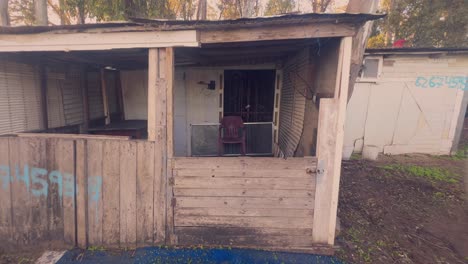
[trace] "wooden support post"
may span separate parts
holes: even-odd
[[[83,121],[81,126],[80,129],[80,133],[85,134],[87,134],[89,126],[89,111],[88,90],[88,84],[87,73],[87,69],[86,65],[82,65],[81,72],[81,81],[82,101]]]
[[[155,162],[154,211],[155,231],[154,240],[156,244],[166,243],[171,244],[176,243],[174,232],[173,209],[171,177],[172,177],[171,160],[173,156],[173,100],[174,56],[172,48],[155,48],[149,50],[148,79],[148,141],[156,141],[155,148]]]
[[[123,95],[124,97],[121,81],[121,71],[117,71],[116,76],[116,86],[117,90],[118,106],[120,114],[120,120],[125,120],[125,115],[124,102]]]
[[[87,160],[87,140],[77,139],[75,145],[76,143],[75,158],[75,165],[76,189],[80,191],[75,193],[76,197],[76,233],[77,245],[81,248],[88,248],[88,236],[89,232],[88,225],[88,176],[87,167],[88,169]]]
[[[47,92],[47,70],[45,65],[42,61],[39,65],[40,81],[41,101],[42,121],[42,126],[44,130],[48,130],[48,110],[47,97],[48,99]]]
[[[101,75],[100,73],[101,83],[102,95],[104,111],[105,119],[105,125],[110,124],[110,114],[108,97],[106,80],[105,78],[106,74],[105,73],[105,69],[101,69]]]
[[[352,48],[352,37],[346,37],[342,39],[340,49],[339,70],[337,76],[335,98],[325,99],[320,100],[318,133],[317,148],[318,168],[314,215],[313,232],[313,242],[318,243],[332,245],[334,244],[339,187],[341,167],[342,150],[344,135],[344,123],[346,111]]]
[[[172,245],[177,244],[177,238],[174,231],[174,208],[176,203],[173,192],[173,188],[174,180],[172,172],[172,163],[174,155],[174,135],[173,131],[174,125],[174,86],[173,88],[174,80],[174,48],[166,48],[165,66],[166,66],[165,72],[167,83],[167,156],[166,171],[167,175],[166,179],[166,201],[167,199],[166,208],[167,211],[166,216],[166,242]]]

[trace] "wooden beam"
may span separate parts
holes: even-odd
[[[168,69],[170,72],[173,65],[173,50],[164,48],[149,49],[148,74],[148,140],[155,141],[154,153],[154,167],[155,165],[154,185],[154,244],[165,244],[170,243],[170,234],[168,226],[172,226],[173,231],[173,222],[168,222],[169,217],[167,209],[171,206],[171,202],[168,198],[169,189],[168,184],[168,179],[169,175],[168,170],[168,124],[167,120],[168,114],[168,109],[172,109],[172,103],[168,102],[168,96],[170,97],[173,89],[168,87],[168,83],[172,85],[171,77],[172,73],[167,74]]]
[[[157,141],[157,129],[158,123],[157,114],[158,116],[157,109],[158,104],[157,91],[160,85],[159,81],[159,49],[149,49],[148,54],[148,116],[147,125],[148,141]],[[165,112],[160,114],[164,114],[165,116]]]
[[[102,94],[103,104],[105,119],[105,125],[110,124],[110,114],[108,97],[106,80],[105,76],[106,76],[104,67],[103,69],[102,67],[100,74],[101,84],[101,88]]]
[[[182,30],[180,31],[159,31],[137,32],[125,32],[107,33],[104,31],[93,33],[75,33],[61,34],[51,33],[21,34],[0,34],[0,51],[5,52],[32,51],[68,51],[91,50],[102,50],[136,48],[176,47],[199,47],[196,30]]]
[[[342,39],[340,49],[340,59],[341,63],[340,70],[341,74],[337,74],[336,89],[340,91],[335,93],[338,97],[320,100],[318,133],[317,148],[318,168],[313,227],[313,239],[315,243],[321,243],[330,245],[334,244],[339,185],[341,168],[342,151],[344,135],[344,125],[348,93],[352,46],[352,37],[346,37]]]
[[[124,97],[121,80],[121,71],[118,71],[116,75],[116,84],[117,92],[118,104],[120,115],[120,120],[125,120],[125,116],[124,101],[123,97]]]
[[[172,166],[172,160],[174,156],[174,82],[174,48],[166,48],[165,67],[165,74],[167,91],[166,95],[167,101],[167,150],[166,177],[166,226],[166,243],[173,245],[177,244],[177,239],[174,230],[174,214],[175,200],[173,196],[173,186],[174,182]]]
[[[80,133],[85,134],[87,134],[89,126],[89,118],[90,120],[89,111],[88,90],[87,68],[87,67],[84,63],[81,68],[81,82],[82,100],[83,122],[80,128]]]
[[[42,126],[44,130],[48,130],[48,102],[47,97],[48,99],[47,90],[47,70],[45,64],[41,62],[39,65],[40,83],[41,97],[41,101],[42,121]]]
[[[291,25],[271,27],[247,28],[224,30],[202,30],[200,33],[200,42],[203,44],[213,43],[234,42],[260,41],[271,40],[300,39],[313,38],[336,37],[351,36],[355,35],[357,29],[354,25],[346,24],[320,23],[322,24],[302,25]]]

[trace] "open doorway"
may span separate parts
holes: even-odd
[[[272,155],[274,103],[275,101],[275,82],[276,70],[225,70],[224,75],[223,116],[240,116],[245,124],[246,148],[247,155]],[[240,154],[240,146],[229,144],[225,146],[225,154]]]

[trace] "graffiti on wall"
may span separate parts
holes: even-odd
[[[2,191],[10,188],[10,183],[17,182],[22,182],[28,191],[34,196],[38,197],[43,196],[48,197],[50,185],[56,185],[60,198],[61,196],[73,198],[80,191],[76,185],[76,193],[75,190],[74,175],[69,173],[63,172],[56,170],[49,171],[43,168],[31,167],[27,165],[21,167],[17,165],[12,168],[10,166],[0,165],[0,178]],[[102,176],[88,176],[88,195],[90,200],[95,202],[99,200],[101,194],[102,180]]]
[[[416,87],[425,88],[441,88],[446,87],[452,89],[468,90],[468,77],[464,76],[435,76],[423,77],[419,76],[421,77],[417,77],[415,83]]]

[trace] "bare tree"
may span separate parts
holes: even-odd
[[[38,25],[46,26],[48,25],[47,6],[47,0],[34,0],[34,5],[35,23],[33,24]]]
[[[259,1],[257,0],[239,0],[237,1],[241,15],[241,17],[253,17],[257,15],[258,5],[259,7]]]
[[[0,26],[8,26],[10,25],[10,21],[8,13],[8,0],[0,0]]]
[[[197,13],[197,20],[206,20],[207,18],[207,0],[199,0],[198,4]]]
[[[311,0],[312,5],[312,9],[313,13],[321,13],[325,12],[332,1],[333,0]]]

